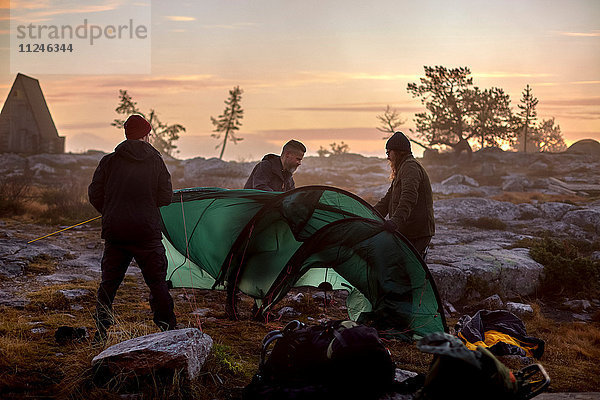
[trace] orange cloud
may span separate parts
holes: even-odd
[[[369,113],[378,112],[383,113],[385,110],[385,105],[377,104],[371,105],[347,105],[327,106],[297,107],[285,108],[285,110],[294,111],[313,111],[336,112],[371,112]],[[414,113],[422,110],[422,107],[410,106],[403,106],[401,107],[394,107],[394,109],[400,112],[409,113]]]
[[[49,17],[60,15],[90,13],[110,11],[119,8],[119,2],[114,1],[101,5],[96,5],[84,6],[77,8],[56,8],[56,5],[48,1],[32,3],[31,2],[23,3],[13,1],[11,9],[19,10],[19,15],[14,15],[12,18],[19,21],[24,20],[28,22],[40,22],[49,20]],[[25,13],[22,10],[40,10]]]
[[[565,85],[591,85],[600,84],[600,81],[594,80],[592,81],[580,81],[560,82],[548,82],[536,83],[537,86],[545,86],[547,87]]]
[[[195,21],[196,19],[195,17],[183,16],[165,16],[166,19],[171,21],[184,22]]]
[[[599,37],[600,35],[600,30],[595,30],[591,32],[559,32],[560,35],[572,37]]]
[[[251,134],[253,138],[255,137],[278,142],[288,140],[291,138],[297,138],[300,140],[321,140],[336,141],[334,140],[370,141],[380,139],[383,133],[372,127],[359,127],[357,128],[344,128],[322,129],[290,129],[268,130],[262,130]]]
[[[258,24],[257,23],[247,22],[239,22],[241,23],[226,24],[204,25],[203,27],[206,29],[219,29],[236,30],[251,27],[258,26]]]
[[[524,73],[502,72],[490,72],[488,73],[473,73],[472,76],[476,78],[533,78],[550,77],[554,75],[545,73]]]
[[[600,106],[600,97],[591,97],[587,98],[562,99],[552,100],[544,100],[544,105],[567,106]]]

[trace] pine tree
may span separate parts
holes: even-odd
[[[421,102],[426,108],[425,112],[415,114],[416,129],[419,134],[430,146],[439,145],[449,146],[458,151],[465,149],[470,155],[471,149],[468,139],[475,135],[470,122],[473,114],[472,103],[473,80],[469,67],[463,67],[448,69],[442,66],[429,67],[425,66],[425,78],[420,78],[420,83],[408,83],[407,90],[414,97],[421,97]]]
[[[522,94],[522,97],[518,106],[520,110],[517,116],[520,121],[520,127],[523,133],[522,137],[524,148],[524,152],[527,153],[527,142],[532,140],[535,133],[535,122],[537,118],[537,114],[536,107],[538,103],[538,99],[533,96],[532,90],[528,84]]]
[[[481,149],[491,146],[494,147],[499,147],[504,143],[513,144],[516,134],[512,128],[513,115],[510,106],[510,99],[509,95],[504,93],[503,89],[494,87],[482,91],[476,86],[473,91],[473,108],[474,112],[472,124],[475,135],[479,140]]]
[[[535,140],[538,147],[541,152],[560,152],[565,151],[567,147],[559,125],[555,123],[555,118],[553,117],[550,119],[542,121],[537,129],[537,134]]]
[[[216,146],[216,148],[222,147],[219,159],[222,159],[228,139],[235,144],[244,139],[235,136],[235,131],[239,130],[243,116],[243,110],[240,104],[243,92],[244,91],[237,86],[229,91],[229,98],[225,101],[226,107],[223,113],[217,118],[211,117],[211,121],[215,128],[213,131],[218,133],[210,135],[219,140],[224,132],[223,142]]]

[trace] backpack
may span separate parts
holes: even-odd
[[[308,326],[298,321],[289,322],[283,329],[270,332],[263,339],[258,371],[249,385],[244,389],[243,398],[247,400],[256,399],[331,399],[346,397],[351,394],[351,398],[375,398],[393,384],[395,373],[395,366],[388,351],[381,341],[375,329],[349,321],[338,320],[315,326]]]
[[[442,332],[431,334],[418,341],[417,346],[422,352],[434,354],[433,360],[423,386],[416,394],[416,400],[429,400],[459,398],[466,400],[525,400],[534,397],[545,390],[550,383],[550,379],[541,364],[533,364],[513,373],[486,348],[478,345],[476,351],[468,350],[458,338]]]

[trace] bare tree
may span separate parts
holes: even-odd
[[[380,126],[375,128],[382,132],[388,134],[382,138],[385,139],[389,139],[395,132],[399,130],[402,125],[406,123],[407,120],[402,118],[399,112],[387,105],[385,110],[383,114],[377,115],[376,117],[380,122]],[[424,148],[424,149],[428,149],[428,147],[417,141],[407,136],[410,141]]]
[[[235,144],[244,139],[235,136],[235,131],[237,131],[241,125],[241,119],[243,119],[243,110],[240,104],[243,91],[238,85],[229,91],[229,98],[225,101],[226,107],[223,113],[217,118],[211,117],[211,121],[215,128],[213,131],[218,133],[210,135],[213,137],[219,139],[221,138],[221,134],[224,133],[223,141],[216,148],[222,147],[219,159],[222,159],[228,139]]]
[[[375,116],[380,122],[380,126],[375,129],[380,130],[378,131],[388,134],[382,138],[387,139],[393,135],[407,120],[402,118],[399,112],[395,109],[387,105],[385,110],[383,114]]]

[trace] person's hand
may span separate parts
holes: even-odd
[[[393,220],[389,219],[384,222],[384,229],[390,232],[396,232],[398,228],[398,226]]]

